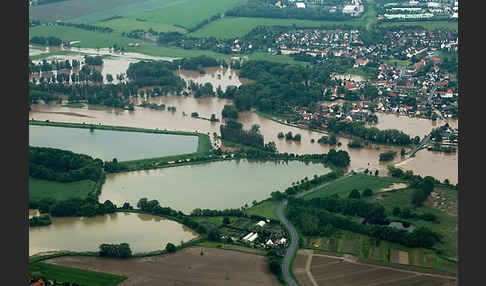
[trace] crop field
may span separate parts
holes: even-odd
[[[45,263],[39,262],[29,265],[29,272],[31,275],[42,276],[48,279],[60,281],[65,282],[70,282],[79,284],[83,285],[98,286],[113,286],[117,285],[127,278],[126,277],[110,274],[78,269]]]
[[[38,201],[44,198],[50,197],[55,199],[59,201],[65,200],[71,198],[86,198],[88,194],[94,190],[96,183],[90,180],[84,180],[73,182],[64,183],[52,181],[42,180],[29,177],[29,201]]]
[[[406,265],[411,265],[421,267],[425,267],[453,273],[457,272],[457,264],[444,259],[437,255],[432,250],[415,248],[410,248],[397,244],[385,241],[382,241],[376,244],[375,240],[370,237],[354,233],[343,231],[341,234],[334,237],[308,237],[304,238],[304,248],[315,250],[321,250],[336,253],[344,253],[353,255],[357,257],[379,262]]]
[[[197,247],[189,247],[172,254],[141,258],[124,259],[118,259],[94,257],[62,257],[46,260],[46,263],[94,271],[99,271],[128,277],[121,285],[223,285],[281,285],[270,271],[266,257],[252,254],[215,248]]]
[[[109,11],[117,7],[145,2],[148,0],[105,0],[101,1],[97,0],[70,0],[31,7],[29,9],[29,14],[30,18],[48,21],[65,20],[63,21],[69,20],[96,12]]]
[[[361,285],[378,285],[382,286],[395,285],[435,285],[440,286],[451,285],[455,285],[455,280],[436,275],[424,276],[422,272],[414,271],[405,271],[389,267],[385,267],[378,265],[349,261],[340,257],[306,250],[299,250],[297,254],[293,267],[294,272],[301,285],[313,285],[310,280],[307,271],[310,271],[313,278],[318,285],[344,285],[348,286]],[[306,269],[306,261],[311,255],[311,262],[310,269]]]
[[[374,193],[382,189],[390,186],[395,183],[400,183],[405,181],[394,178],[388,177],[378,177],[360,174],[353,176],[332,184],[314,192],[308,195],[304,196],[305,199],[310,199],[320,197],[327,197],[337,193],[341,197],[345,197],[350,193],[352,189],[358,189],[361,193],[365,188],[370,188]]]

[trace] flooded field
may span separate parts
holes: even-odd
[[[213,113],[221,120],[221,112],[225,104],[231,104],[232,100],[216,98],[194,98],[190,96],[162,96],[147,99],[151,102],[168,106],[175,106],[178,111],[172,112],[136,107],[136,111],[117,110],[105,107],[95,107],[75,108],[65,107],[55,104],[46,105],[40,104],[32,105],[32,110],[29,114],[30,119],[68,122],[112,125],[173,130],[194,131],[212,134],[215,132],[219,134],[220,123],[194,118],[189,115],[193,112],[198,112],[201,117],[209,118]],[[254,124],[260,125],[260,130],[266,142],[274,141],[279,152],[283,152],[299,154],[314,153],[326,153],[332,148],[349,152],[351,159],[350,169],[365,169],[385,171],[388,164],[400,162],[399,155],[394,161],[384,162],[379,162],[379,153],[390,150],[400,152],[401,147],[391,146],[368,146],[362,149],[347,148],[350,139],[340,138],[341,146],[332,146],[316,143],[311,143],[311,139],[318,140],[323,134],[281,124],[270,119],[258,115],[250,111],[240,112],[238,120],[248,129]],[[434,127],[434,123],[430,120],[414,118],[378,113],[379,119],[378,125],[379,129],[397,128],[421,137]],[[457,154],[455,159],[443,154],[423,151],[417,153],[417,157],[413,159],[419,166],[411,165],[413,170],[417,173],[432,171],[431,164],[427,158],[432,158],[439,165],[446,165],[449,170],[445,172],[451,181],[457,181]],[[223,86],[238,85],[236,78],[236,71],[228,70],[217,69],[213,73],[208,69],[208,73],[201,75],[197,72],[181,71],[181,76],[186,80],[191,79],[202,84],[207,79],[215,88],[219,85]],[[286,133],[291,130],[293,134],[299,133],[302,138],[301,143],[277,138],[278,131]],[[142,103],[142,99],[136,98],[132,101],[136,104]],[[452,126],[457,126],[457,120],[448,120]],[[221,79],[217,77],[218,72],[222,75]],[[438,173],[436,166],[433,173]],[[232,75],[231,80],[228,75]],[[244,80],[240,79],[240,84]]]
[[[264,162],[244,160],[223,161],[193,165],[142,171],[108,174],[99,199],[101,203],[108,199],[118,205],[128,202],[135,207],[139,199],[144,198],[158,200],[161,206],[180,210],[187,214],[196,208],[222,209],[231,208],[239,208],[247,203],[250,207],[253,200],[259,201],[268,198],[271,192],[278,190],[282,191],[296,181],[306,177],[311,178],[315,175],[322,175],[331,171],[320,164],[307,164],[295,161],[283,162],[268,161]]]
[[[186,242],[196,237],[198,235],[181,224],[160,217],[149,215],[124,212],[86,218],[72,217],[60,218],[52,217],[52,225],[37,227],[29,227],[29,256],[42,252],[59,250],[82,251],[98,251],[101,243],[129,243],[132,253],[146,252],[164,249],[168,242],[178,245],[182,241]]]
[[[151,133],[102,130],[94,129],[58,127],[29,125],[29,145],[40,147],[48,147],[61,149],[89,155],[95,158],[99,158],[105,161],[111,161],[115,157],[119,161],[123,161],[134,160],[196,152],[198,144],[198,137],[186,135],[159,134]]]

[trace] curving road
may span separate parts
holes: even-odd
[[[286,251],[283,261],[282,266],[282,273],[287,285],[292,286],[296,286],[298,285],[291,275],[290,263],[294,255],[297,250],[298,236],[297,232],[295,228],[286,218],[283,213],[283,211],[287,204],[289,200],[283,200],[278,206],[276,210],[276,214],[279,219],[290,234],[290,244]],[[294,197],[301,197],[313,192],[332,183],[342,180],[348,177],[354,175],[350,172],[339,178],[321,185],[315,187],[307,191],[298,194]]]

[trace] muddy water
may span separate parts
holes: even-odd
[[[195,131],[212,134],[215,132],[219,134],[220,123],[190,117],[191,112],[198,112],[201,117],[209,118],[213,113],[220,119],[222,110],[225,104],[231,104],[232,100],[215,98],[194,98],[190,96],[162,96],[164,97],[148,98],[150,102],[172,106],[176,106],[177,112],[154,110],[139,107],[133,112],[100,107],[74,108],[62,107],[56,104],[48,105],[32,105],[32,110],[29,114],[29,119],[56,121],[113,125],[174,130]],[[346,146],[350,139],[340,138],[341,147],[310,143],[310,139],[318,140],[323,134],[284,125],[258,115],[252,112],[240,112],[239,120],[248,129],[254,124],[259,124],[261,132],[265,138],[265,142],[274,141],[279,151],[298,154],[313,153],[327,153],[332,147],[348,151],[351,157],[351,169],[367,168],[371,170],[386,171],[386,165],[400,161],[399,155],[394,161],[384,163],[378,161],[379,153],[389,150],[393,150],[399,153],[401,148],[389,146],[379,146],[379,150],[372,146],[361,149],[351,149]],[[379,128],[386,129],[390,127],[404,130],[422,137],[434,124],[430,121],[422,120],[415,118],[403,117],[395,118],[394,115],[379,114]],[[220,81],[215,73],[212,78],[209,72],[201,77],[211,79],[214,87],[217,83],[227,81],[223,84],[231,85],[236,82],[233,76],[229,80],[229,74],[234,71],[226,71],[228,82],[223,75]],[[277,134],[281,131],[285,133],[291,130],[293,134],[299,133],[302,137],[301,143],[277,138]],[[424,152],[419,152],[414,160],[430,157],[448,164],[452,163],[446,155],[433,153],[422,156]],[[185,80],[191,79],[202,83],[199,73],[194,74],[181,71]],[[456,172],[455,178],[457,181],[457,155],[456,162],[450,168]],[[457,126],[457,120],[448,119],[452,127]],[[429,160],[420,160],[421,164],[429,165]],[[139,104],[142,99],[134,99],[134,103]],[[417,170],[430,168],[417,166]],[[72,116],[67,113],[75,113],[79,116]],[[216,73],[224,73],[220,68]],[[89,116],[91,117],[80,117],[79,115]],[[448,172],[451,176],[455,172]],[[454,181],[453,176],[448,179]]]
[[[134,160],[197,152],[198,136],[147,133],[141,132],[128,132],[120,131],[74,128],[30,125],[29,128],[29,145],[41,147],[48,147],[61,149],[89,155],[95,158],[99,158],[105,161],[111,161],[115,157],[119,161],[123,161]]]
[[[245,204],[251,205],[253,199],[258,201],[268,198],[271,192],[278,190],[282,191],[293,183],[306,177],[311,178],[315,175],[322,175],[331,171],[320,164],[307,164],[295,161],[283,162],[269,161],[263,162],[243,159],[169,168],[113,174],[108,174],[99,198],[100,202],[109,200],[118,205],[128,202],[135,206],[140,198],[145,198],[158,200],[161,206],[168,206],[188,214],[195,208],[223,209],[230,208],[239,208]]]
[[[168,242],[178,245],[182,241],[186,242],[196,237],[198,235],[181,224],[160,217],[143,214],[129,213],[122,212],[101,216],[86,218],[73,217],[63,218],[51,218],[52,224],[48,226],[36,227],[29,228],[29,256],[40,252],[60,250],[81,251],[98,251],[101,243],[121,243],[125,242],[129,243],[132,253],[145,252],[164,249]]]
[[[447,177],[451,184],[458,184],[458,153],[451,153],[435,152],[424,150],[422,150],[416,153],[416,157],[408,159],[396,165],[404,170],[412,170],[416,174],[423,176],[432,176],[441,181],[445,180]]]
[[[176,71],[175,74],[179,76],[188,82],[191,80],[199,84],[203,84],[208,82],[212,84],[214,91],[216,90],[219,85],[223,91],[229,86],[239,86],[242,84],[250,83],[251,80],[243,78],[239,78],[239,70],[235,70],[230,68],[213,67],[209,68],[205,68],[206,74],[201,74],[197,71],[188,70],[184,70]]]
[[[451,127],[458,128],[458,121],[454,119],[448,119],[432,121],[432,120],[423,118],[411,117],[404,115],[395,114],[389,113],[377,112],[378,122],[375,124],[369,124],[366,126],[372,126],[377,128],[381,130],[390,129],[396,129],[404,132],[412,137],[418,136],[422,138],[431,132],[435,128],[439,127],[448,122]]]

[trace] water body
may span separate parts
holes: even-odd
[[[114,125],[147,128],[155,128],[173,130],[196,131],[211,134],[215,132],[219,134],[220,123],[190,117],[191,112],[198,112],[200,116],[208,118],[214,113],[221,120],[221,112],[225,104],[231,104],[232,100],[215,98],[194,98],[190,96],[163,96],[147,99],[152,102],[169,106],[176,106],[177,112],[163,111],[137,107],[135,112],[99,107],[73,108],[65,107],[55,104],[46,105],[42,104],[32,105],[32,110],[29,114],[29,119],[69,122]],[[331,146],[317,143],[318,140],[323,134],[281,124],[270,119],[258,115],[250,111],[240,112],[238,121],[242,123],[245,128],[249,128],[254,124],[259,124],[261,133],[265,137],[265,142],[274,141],[279,152],[283,152],[299,154],[320,153],[326,153],[331,149],[344,150],[350,153],[351,160],[350,169],[363,169],[378,170],[383,174],[388,164],[400,162],[400,156],[390,162],[379,162],[379,153],[390,150],[400,153],[400,147],[392,146],[374,145],[361,149],[348,148],[347,144],[350,140],[346,138],[339,138],[342,146]],[[444,154],[417,152],[415,160],[419,160],[424,166],[415,166],[411,168],[417,172],[430,171],[434,168],[435,173],[443,171],[443,176],[447,176],[451,181],[457,181],[457,155],[452,163]],[[382,116],[378,113],[379,119],[378,128],[386,129],[390,126],[399,130],[408,128],[408,131],[421,137],[433,126],[431,121],[415,120],[418,118],[401,117],[397,119],[390,115]],[[291,130],[293,134],[299,133],[302,137],[301,143],[277,138],[277,134],[281,131],[285,133]],[[428,162],[431,156],[435,160],[448,168],[437,169]],[[186,80],[191,79],[198,81],[199,73],[193,75],[182,71]],[[214,82],[218,82],[217,72],[224,73],[221,68],[214,73],[214,78],[207,74]],[[447,119],[452,126],[457,126],[457,120]],[[139,104],[142,99],[134,99],[134,103]],[[316,143],[310,143],[313,138]],[[72,116],[68,113],[77,113]],[[411,127],[407,126],[412,121]]]
[[[61,149],[89,155],[95,158],[99,158],[105,161],[111,161],[114,157],[119,161],[125,161],[189,153],[197,152],[198,136],[164,134],[103,130],[94,129],[92,132],[90,129],[29,125],[29,145],[41,147],[48,147]]]
[[[457,119],[446,119],[433,121],[429,119],[414,117],[403,115],[388,113],[378,112],[374,114],[376,114],[379,121],[375,124],[369,124],[366,126],[372,126],[377,128],[381,130],[390,129],[396,129],[404,132],[412,137],[418,136],[422,138],[431,132],[435,128],[439,127],[447,123],[454,128],[458,128],[458,123]]]
[[[168,242],[178,245],[182,241],[186,242],[196,237],[196,233],[179,223],[156,216],[124,212],[86,218],[73,217],[61,218],[51,217],[52,224],[47,226],[29,228],[29,256],[42,252],[59,250],[80,251],[98,251],[101,243],[129,243],[132,253],[146,252],[164,249]]]
[[[211,83],[215,92],[219,85],[223,91],[227,89],[228,86],[238,86],[252,82],[252,80],[239,77],[239,70],[235,70],[230,68],[211,67],[209,68],[205,68],[206,74],[200,74],[199,71],[185,70],[176,71],[175,74],[179,76],[188,82],[191,80],[198,84]]]
[[[268,161],[267,162],[243,160],[221,161],[196,165],[112,174],[108,174],[99,199],[101,203],[108,199],[119,206],[128,201],[133,206],[137,205],[138,200],[145,197],[150,200],[158,200],[161,206],[168,206],[188,214],[195,208],[223,209],[230,208],[239,208],[246,204],[250,205],[254,199],[258,201],[268,198],[271,192],[282,191],[293,183],[306,177],[310,179],[315,175],[323,175],[331,171],[320,164],[307,164],[295,161],[284,162]]]

